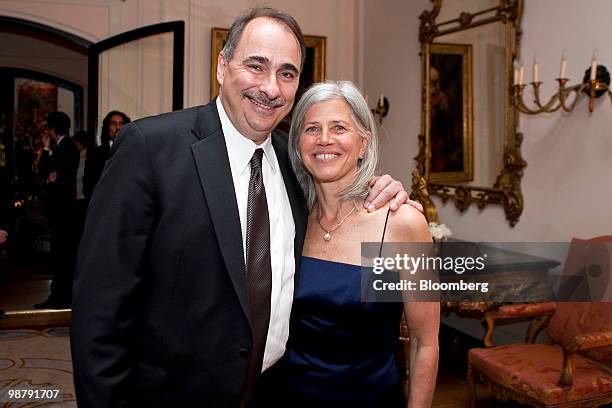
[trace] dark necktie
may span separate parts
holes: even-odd
[[[246,239],[246,278],[248,295],[251,314],[253,348],[246,381],[245,392],[243,396],[243,404],[247,402],[254,390],[261,372],[270,316],[271,293],[272,279],[270,245],[270,223],[262,172],[262,163],[263,149],[257,148],[250,162],[251,172],[248,193]]]

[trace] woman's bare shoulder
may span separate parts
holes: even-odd
[[[428,224],[423,214],[411,206],[407,205],[403,205],[396,211],[390,213],[389,217],[386,240],[398,242],[431,242],[431,237],[429,231]]]

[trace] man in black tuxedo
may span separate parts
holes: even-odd
[[[76,390],[79,407],[237,407],[247,405],[261,374],[282,356],[287,338],[294,280],[306,228],[306,209],[301,190],[289,165],[286,136],[273,129],[292,108],[305,53],[303,35],[292,16],[267,8],[250,10],[232,25],[225,47],[218,57],[219,96],[207,105],[140,120],[124,127],[114,145],[102,176],[94,192],[87,221],[81,244],[75,282],[71,337]],[[386,190],[377,198],[378,206],[395,196],[393,206],[406,201],[407,195],[398,183],[386,176],[372,190]],[[268,277],[253,283],[253,276],[270,269],[271,282],[263,283]],[[254,231],[253,225],[260,221],[269,226]],[[263,313],[259,295],[253,293],[266,293]]]
[[[71,126],[70,119],[66,113],[60,111],[48,113],[47,118],[47,130],[43,135],[44,150],[39,163],[39,171],[45,185],[44,193],[50,232],[50,268],[53,275],[48,300],[33,306],[38,309],[53,308],[70,308],[72,284],[78,246],[78,238],[76,218],[76,178],[79,161],[79,150],[68,135]]]

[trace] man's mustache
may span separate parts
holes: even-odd
[[[266,95],[260,92],[250,91],[243,91],[243,95],[253,100],[258,103],[270,107],[278,107],[282,106],[286,104],[286,100],[284,98],[280,97],[273,99],[268,98]]]

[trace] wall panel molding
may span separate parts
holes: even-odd
[[[93,42],[98,41],[108,36],[108,23],[112,6],[106,2],[91,2],[87,4],[70,0],[5,0],[0,3],[0,15],[20,18],[63,30]],[[93,25],[92,22],[99,22]]]

